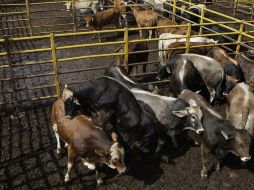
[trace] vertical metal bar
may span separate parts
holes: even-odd
[[[253,20],[254,12],[254,2],[252,2],[251,17],[251,20]]]
[[[242,40],[242,33],[244,29],[244,22],[242,21],[240,26],[239,31],[237,43],[236,52],[235,50],[235,55],[236,57],[239,53],[241,45],[240,44]]]
[[[173,13],[172,20],[175,21],[176,9],[176,0],[174,0],[173,3]]]
[[[234,18],[237,11],[238,4],[238,0],[234,0],[234,10],[233,14]]]
[[[18,95],[17,93],[16,82],[14,78],[14,73],[12,61],[11,44],[9,38],[9,36],[5,36],[4,38],[5,38],[4,44],[6,49],[7,54],[7,58],[9,67],[10,75],[10,81],[13,91],[13,95],[15,99],[14,102],[15,109],[16,113],[19,113],[19,107],[18,109],[19,101]]]
[[[124,48],[124,63],[126,71],[128,72],[128,52],[129,54],[128,45],[128,40],[129,42],[128,35],[128,29],[129,28],[125,27],[124,34],[124,43],[125,41]]]
[[[28,22],[29,28],[30,36],[33,36],[33,31],[31,23],[30,10],[29,0],[25,0],[26,8]]]
[[[56,53],[55,40],[54,33],[51,33],[50,35],[50,39],[52,54],[52,59],[54,70],[55,81],[56,87],[56,91],[57,97],[60,97],[61,93],[60,95],[60,88],[59,75],[58,70],[57,57]]]
[[[76,16],[76,6],[75,8],[76,4],[75,6],[75,0],[72,0],[72,12],[73,20],[74,28],[73,28],[75,32],[77,30],[76,25],[76,18],[75,20]],[[78,17],[78,19],[79,19],[79,18]]]
[[[191,30],[191,25],[192,24],[188,23],[188,28],[186,38],[186,48],[185,53],[188,53],[189,52],[190,44]]]
[[[204,8],[202,8],[201,11],[200,25],[199,31],[199,35],[201,35],[203,31],[202,25],[204,20]]]

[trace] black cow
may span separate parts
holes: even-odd
[[[230,122],[225,119],[218,113],[208,104],[203,97],[189,90],[185,90],[180,94],[179,98],[181,98],[188,102],[189,101],[194,101],[201,107],[203,115],[203,121],[204,133],[201,139],[201,152],[203,168],[201,172],[201,178],[207,178],[208,174],[208,153],[213,152],[218,160],[217,169],[218,171],[220,168],[220,164],[224,156],[229,152],[230,152],[240,157],[243,162],[246,162],[251,159],[249,152],[250,147],[251,143],[251,137],[245,129],[236,129]]]
[[[110,77],[114,78],[119,81],[125,85],[129,88],[136,88],[151,92],[157,94],[159,90],[157,89],[159,88],[152,86],[154,85],[148,84],[149,85],[134,82],[133,80],[129,78],[126,71],[120,67],[118,66],[112,66],[106,70],[105,75]]]
[[[200,93],[208,102],[210,99],[210,95],[206,85],[198,70],[197,70],[192,61],[180,58],[178,57],[180,56],[173,56],[175,57],[168,61],[166,65],[161,68],[158,73],[158,79],[160,80],[170,75],[170,90],[175,94],[173,95],[178,96],[184,89],[188,89],[194,91],[200,91]]]
[[[107,118],[113,125],[116,131],[119,133],[123,140],[129,148],[141,150],[143,153],[154,154],[158,154],[161,147],[164,142],[164,134],[162,130],[162,127],[157,120],[155,115],[149,107],[143,103],[136,100],[134,96],[129,90],[129,89],[114,79],[109,77],[100,77],[89,81],[88,81],[81,85],[79,89],[73,90],[69,88],[65,88],[62,95],[62,98],[64,102],[66,117],[72,118],[77,110],[77,105],[79,105],[86,110],[91,110],[95,112],[101,112],[109,113]]]

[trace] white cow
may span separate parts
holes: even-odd
[[[170,45],[176,42],[186,42],[186,37],[185,35],[181,35],[168,33],[164,33],[160,35],[159,38],[178,38],[176,39],[172,39],[162,40],[162,39],[158,41],[159,54],[159,58],[161,62],[162,61],[166,59],[166,52],[162,50],[164,50],[167,49]],[[190,42],[198,42],[213,43],[215,44],[219,42],[215,40],[203,37],[191,37],[190,40]],[[182,38],[179,38],[180,37]]]
[[[76,15],[78,19],[78,27],[82,21],[81,13],[82,14],[90,13],[92,11],[94,14],[98,12],[97,6],[98,8],[99,6],[102,11],[103,9],[103,1],[101,0],[87,0],[83,1],[75,1],[75,5]],[[72,10],[72,3],[71,1],[66,3],[65,4],[67,12],[71,12]]]

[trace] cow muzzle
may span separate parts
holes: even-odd
[[[242,160],[240,161],[246,162],[250,160],[251,158],[251,156],[247,156],[249,157],[243,157],[239,158]]]
[[[204,129],[202,128],[198,129],[196,131],[197,134],[202,134],[204,131]]]

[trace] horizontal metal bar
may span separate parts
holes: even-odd
[[[27,11],[24,11],[20,12],[12,12],[0,13],[0,15],[9,15],[22,14],[27,14]]]
[[[81,56],[77,57],[67,58],[58,59],[58,62],[71,61],[82,59],[91,58],[104,57],[111,56],[122,55],[122,53],[112,53],[110,54],[103,54],[93,55]]]
[[[117,41],[115,42],[107,42],[99,43],[87,44],[73,45],[69,46],[65,46],[57,47],[56,50],[60,50],[69,49],[76,48],[89,47],[98,46],[107,45],[111,45],[122,44],[125,42],[123,41]]]
[[[14,51],[10,53],[12,54],[17,54],[32,53],[43,52],[47,51],[51,51],[51,48],[42,48],[40,49],[34,49],[28,50],[18,51]]]

